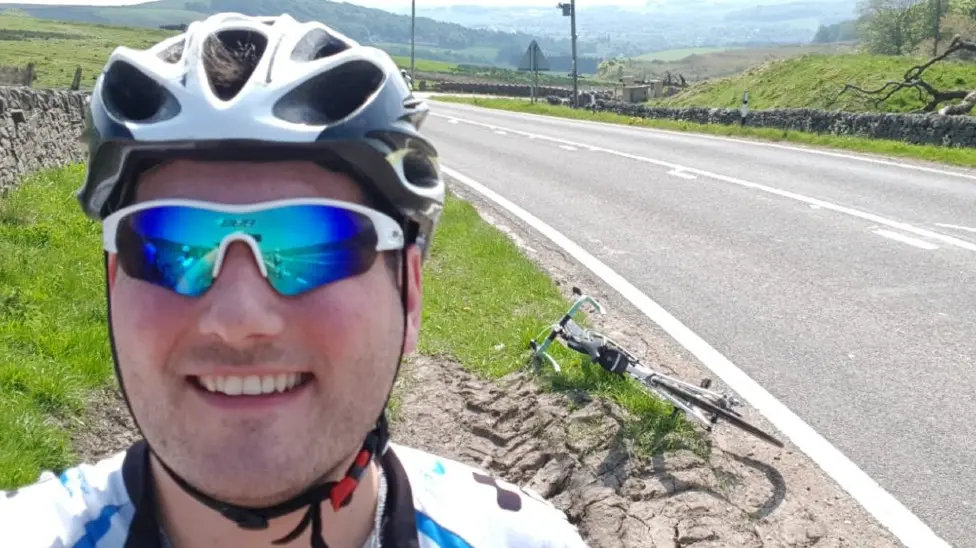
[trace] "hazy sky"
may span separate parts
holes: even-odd
[[[422,14],[424,6],[469,5],[492,5],[497,6],[512,5],[554,7],[560,0],[417,0],[417,11]],[[18,3],[27,4],[91,5],[120,5],[142,3],[138,0],[0,0],[0,4]],[[396,7],[410,7],[410,0],[353,0],[348,3],[384,9],[388,9]],[[648,0],[579,0],[587,5],[604,5],[637,6],[646,4]]]

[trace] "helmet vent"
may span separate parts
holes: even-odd
[[[183,54],[185,43],[185,39],[184,39],[162,51],[158,55],[159,58],[168,63],[174,64],[180,61]]]
[[[416,186],[427,187],[431,187],[437,184],[438,180],[438,171],[430,157],[417,150],[412,150],[403,157],[403,167],[405,178],[412,184]]]
[[[268,44],[268,40],[263,34],[248,30],[226,30],[207,37],[204,47],[203,64],[214,94],[222,100],[227,101],[236,96],[252,75]]]
[[[103,92],[103,99],[107,108],[115,117],[125,121],[147,121],[154,118],[157,120],[171,117],[179,112],[179,104],[172,94],[137,68],[127,62],[119,60],[113,63],[107,70],[104,77]]]
[[[331,56],[349,49],[349,44],[321,29],[313,29],[304,35],[292,51],[291,56],[291,60],[296,61],[311,61]]]
[[[273,111],[274,115],[284,120],[298,124],[321,125],[341,121],[365,104],[372,95],[378,90],[384,79],[384,72],[372,63],[362,60],[353,60],[323,73],[317,74],[298,86],[283,97],[274,105]]]

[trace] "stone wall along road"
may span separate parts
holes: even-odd
[[[84,126],[84,109],[86,93],[33,88],[18,86],[0,86],[0,195],[18,183],[23,176],[39,170],[85,161],[85,146],[81,140]]]

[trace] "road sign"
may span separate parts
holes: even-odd
[[[536,41],[534,39],[528,47],[519,64],[518,71],[550,71],[548,62]]]

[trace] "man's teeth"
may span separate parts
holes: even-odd
[[[303,378],[302,373],[280,373],[282,374],[259,376],[255,375],[245,376],[204,376],[198,377],[199,384],[210,392],[217,392],[232,396],[271,394],[277,392],[284,392],[293,388],[301,383]]]

